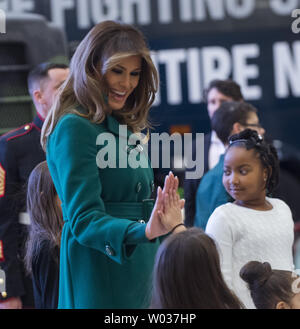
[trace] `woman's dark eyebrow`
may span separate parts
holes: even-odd
[[[119,64],[117,64],[116,67],[118,67],[124,70],[126,70],[126,68]],[[132,72],[141,70],[141,67],[137,67],[139,68],[135,68],[133,71],[132,69]]]

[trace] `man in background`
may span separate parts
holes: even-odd
[[[205,99],[210,120],[215,112],[223,102],[230,101],[243,101],[243,98],[240,87],[237,83],[231,80],[212,80],[205,92]],[[225,148],[223,144],[219,139],[214,131],[212,131],[204,136],[204,173],[213,168],[219,161],[220,156],[225,152]],[[195,204],[196,194],[201,178],[197,179],[185,179],[184,182],[185,213],[185,226],[193,226],[194,222],[196,208]],[[192,147],[192,159],[195,159],[196,149],[196,143],[193,142]],[[186,170],[190,171],[194,171],[194,167]]]
[[[29,217],[26,211],[26,186],[29,175],[35,166],[39,163],[45,160],[45,154],[40,145],[40,134],[43,123],[55,99],[58,89],[67,78],[69,73],[68,67],[64,64],[42,63],[35,68],[29,73],[28,80],[28,85],[29,93],[36,109],[36,115],[33,121],[3,135],[0,139],[0,256],[1,254],[0,264],[6,275],[6,291],[7,295],[4,297],[0,296],[0,308],[7,309],[34,308],[34,305],[31,279],[25,272],[23,261],[23,253],[27,236],[28,226],[30,223]]]

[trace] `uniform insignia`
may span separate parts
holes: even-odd
[[[0,262],[2,262],[6,259],[4,258],[3,245],[2,240],[0,240]]]
[[[3,298],[6,298],[7,296],[7,294],[5,290],[6,290],[6,278],[5,273],[0,267],[0,291]]]
[[[5,179],[6,173],[2,166],[1,165],[0,163],[0,197],[3,197],[5,193]]]

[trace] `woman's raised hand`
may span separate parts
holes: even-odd
[[[145,233],[147,238],[151,240],[159,236],[165,235],[173,229],[177,224],[182,223],[182,219],[181,210],[184,206],[184,199],[180,200],[178,195],[176,191],[177,191],[179,183],[178,178],[174,176],[172,172],[171,172],[166,176],[163,191],[159,186],[157,192],[157,198],[152,212],[149,220],[147,224]],[[178,211],[178,210],[180,210],[180,215]]]

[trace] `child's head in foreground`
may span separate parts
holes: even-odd
[[[257,309],[300,309],[300,301],[299,276],[290,271],[278,270],[272,269],[270,264],[266,262],[251,261],[241,268],[240,274],[241,278],[247,283],[254,303]]]
[[[218,252],[214,241],[199,228],[191,228],[176,234],[173,234],[166,238],[159,248],[156,257],[154,272],[153,291],[151,308],[158,308],[169,309],[173,308],[182,309],[212,309],[243,308],[242,304],[237,298],[229,289],[223,279],[220,266],[220,262]]]

